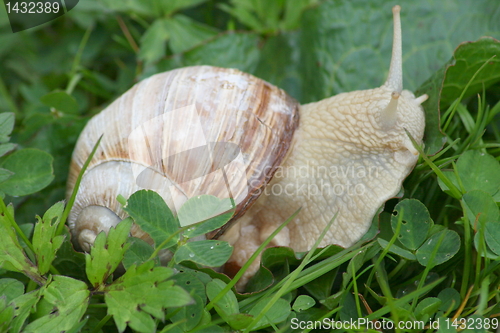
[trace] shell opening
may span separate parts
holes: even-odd
[[[91,247],[94,243],[95,239],[99,233],[103,231],[107,233],[111,227],[115,227],[121,220],[114,212],[107,208],[102,206],[88,206],[82,210],[76,220],[75,227],[76,225],[76,239],[82,250],[89,253]]]
[[[393,44],[392,55],[388,77],[384,85],[394,91],[401,92],[403,88],[403,81],[402,58],[402,36],[401,27],[400,12],[401,8],[398,4],[392,8],[393,14],[393,23],[394,27],[393,38]]]

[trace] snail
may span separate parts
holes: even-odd
[[[424,112],[421,104],[427,99],[426,95],[417,97],[402,87],[402,48],[399,5],[393,8],[394,26],[393,49],[388,79],[380,88],[344,93],[313,103],[300,105],[284,91],[263,80],[238,70],[205,66],[186,67],[154,75],[138,83],[89,121],[78,139],[72,159],[68,181],[68,196],[73,190],[77,176],[99,137],[104,135],[93,159],[84,174],[68,221],[74,240],[83,250],[88,251],[98,233],[109,229],[127,216],[115,198],[120,194],[127,197],[139,189],[150,189],[159,193],[174,212],[188,199],[203,194],[233,199],[236,207],[234,216],[228,228],[221,229],[215,237],[228,241],[235,247],[229,265],[241,267],[262,242],[284,221],[302,206],[301,212],[271,241],[273,246],[288,246],[297,251],[308,251],[335,214],[335,220],[319,246],[335,244],[345,247],[352,245],[366,233],[377,210],[400,191],[403,181],[417,163],[418,155],[408,133],[421,145],[425,126]],[[151,241],[150,237],[135,226],[130,234]],[[246,279],[258,269],[257,263],[246,273]]]

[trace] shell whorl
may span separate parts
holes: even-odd
[[[69,221],[72,230],[78,230],[74,227],[79,211],[90,205],[108,207],[122,219],[125,215],[116,201],[117,194],[127,197],[137,190],[145,188],[154,190],[162,196],[173,211],[189,198],[201,194],[209,194],[222,198],[233,197],[237,206],[236,217],[244,212],[256,198],[258,190],[268,182],[286,154],[298,121],[298,103],[282,90],[260,79],[235,69],[228,69],[206,66],[196,66],[183,68],[155,75],[137,84],[88,122],[77,143],[73,156],[68,183],[68,194],[73,189],[75,181],[85,160],[100,136],[104,135],[100,145],[83,178]],[[229,180],[229,189],[223,179],[225,174]]]

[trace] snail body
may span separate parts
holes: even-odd
[[[407,133],[421,144],[425,125],[424,113],[420,104],[427,99],[426,94],[417,98],[410,92],[402,89],[402,60],[399,6],[394,6],[394,41],[392,58],[387,81],[379,88],[340,94],[315,103],[300,105],[282,90],[262,80],[238,70],[203,66],[189,67],[155,75],[137,84],[89,122],[80,136],[74,151],[68,184],[68,194],[72,191],[77,176],[99,136],[104,136],[94,158],[83,177],[69,220],[74,239],[87,252],[99,231],[106,231],[126,216],[116,201],[117,195],[129,196],[135,191],[146,188],[158,192],[174,212],[190,197],[202,194],[210,194],[222,198],[233,198],[236,205],[235,222],[216,236],[229,242],[235,247],[229,263],[240,268],[260,244],[285,220],[301,206],[301,212],[273,240],[272,245],[289,246],[297,251],[308,251],[332,217],[337,216],[320,245],[336,244],[349,247],[366,232],[377,210],[390,198],[399,192],[404,179],[412,170],[419,156]],[[134,228],[131,235],[151,240],[140,229]],[[256,263],[246,274],[246,279],[259,267]]]

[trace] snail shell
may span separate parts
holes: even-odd
[[[202,194],[208,194],[223,198],[233,197],[236,207],[235,219],[240,215],[254,202],[261,187],[268,183],[285,156],[298,123],[298,103],[282,90],[260,79],[235,69],[228,69],[206,66],[197,66],[179,69],[155,75],[137,84],[88,122],[76,145],[71,164],[67,190],[68,196],[73,189],[77,176],[99,137],[103,135],[102,141],[82,179],[68,222],[76,241],[82,249],[88,251],[98,233],[115,225],[126,216],[116,199],[118,193],[126,197],[141,189],[151,189],[159,193],[174,212],[189,198]],[[133,227],[132,235],[150,240],[139,228]]]

